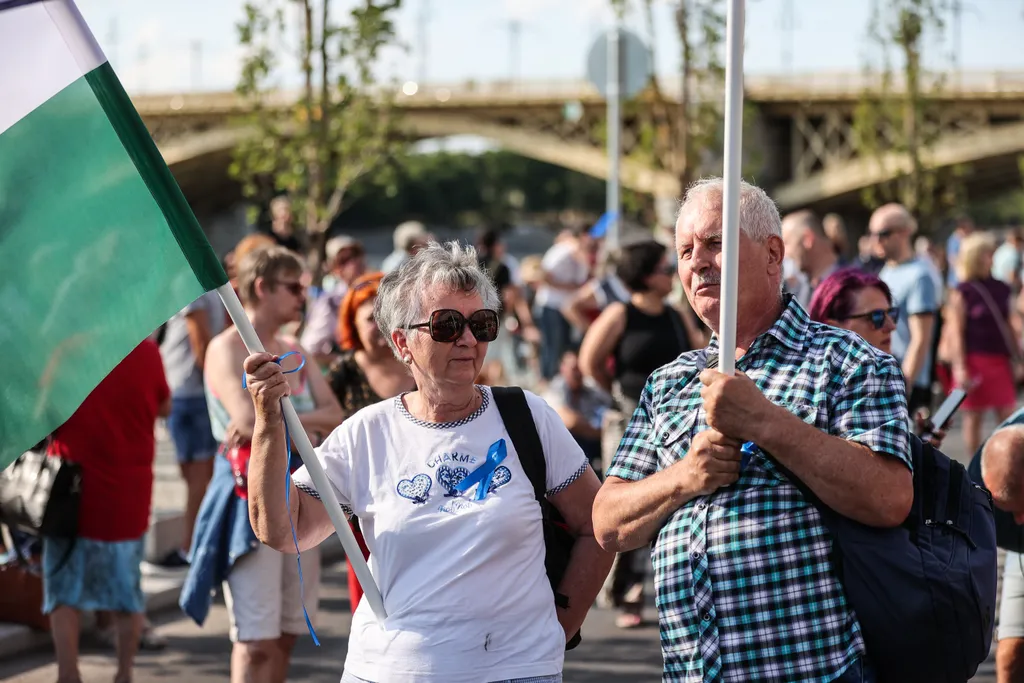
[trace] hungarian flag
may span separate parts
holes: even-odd
[[[0,321],[0,342],[5,350],[0,391],[0,470],[68,419],[96,385],[144,338],[202,293],[227,284],[226,275],[144,125],[72,0],[0,0]]]

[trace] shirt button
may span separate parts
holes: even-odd
[[[706,503],[701,502],[696,506],[698,510],[703,510],[707,507]]]
[[[695,560],[696,560],[700,559],[701,555],[701,553],[696,551],[691,554],[691,557]]]
[[[709,612],[704,612],[702,616],[703,621],[707,622],[711,620],[711,616]]]

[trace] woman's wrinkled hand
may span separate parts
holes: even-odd
[[[290,387],[279,363],[277,357],[268,353],[257,353],[249,356],[243,363],[243,369],[246,374],[246,381],[249,392],[253,399],[257,417],[277,416],[281,414],[281,399],[290,394]]]

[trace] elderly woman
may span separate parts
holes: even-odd
[[[891,336],[897,325],[899,309],[893,307],[892,296],[888,286],[874,274],[854,268],[846,268],[835,272],[820,283],[810,301],[809,314],[812,320],[855,332],[871,345],[886,353],[891,353]],[[934,430],[923,414],[914,415],[919,433],[930,433],[929,442],[939,448],[946,434],[946,429]]]
[[[567,635],[576,633],[607,575],[612,558],[594,540],[590,512],[600,481],[554,410],[533,394],[526,394],[546,459],[546,495],[578,539],[559,591],[568,597],[568,608],[556,607],[546,572],[541,508],[488,388],[474,384],[489,343],[496,338],[498,295],[471,247],[431,243],[382,280],[374,315],[395,354],[410,370],[418,388],[361,410],[333,432],[316,452],[340,501],[358,516],[371,554],[369,562],[389,615],[386,624],[377,623],[365,600],[354,614],[343,681],[478,683],[498,681],[560,681]],[[301,548],[314,547],[334,532],[304,468],[286,484],[284,427],[280,399],[291,391],[273,355],[256,353],[243,364],[257,413],[250,473],[250,514],[259,539],[277,551],[294,552],[286,493]],[[504,446],[507,454],[485,490],[457,486]]]
[[[342,300],[338,312],[336,338],[341,354],[331,365],[327,373],[327,381],[339,402],[345,415],[350,416],[370,405],[415,389],[416,385],[406,366],[392,353],[387,338],[381,333],[374,317],[374,307],[383,273],[376,272],[364,275],[354,281]],[[347,557],[348,571],[349,600],[352,611],[356,610],[362,596],[362,589],[351,567],[351,560]],[[352,527],[366,559],[369,555],[356,518],[352,518]]]
[[[191,565],[180,601],[185,612],[201,625],[207,614],[213,589],[222,582],[230,620],[230,636],[232,643],[231,682],[253,681],[285,682],[291,654],[297,636],[306,631],[296,560],[258,542],[250,523],[246,501],[251,495],[248,474],[252,438],[259,421],[242,382],[240,367],[248,352],[234,326],[212,339],[205,358],[205,385],[213,435],[222,446],[214,465],[214,473],[200,509],[193,538]],[[278,357],[294,350],[308,358],[304,349],[280,333],[281,328],[300,319],[305,309],[304,266],[298,255],[280,246],[255,248],[238,262],[238,290],[246,313],[268,351]],[[285,378],[297,413],[310,439],[317,444],[341,422],[343,412],[320,371],[310,359],[307,366]],[[315,619],[319,578],[319,555],[312,545],[303,556],[307,561],[304,578],[305,598],[311,617]],[[283,471],[299,463],[286,463],[283,450],[277,454]],[[298,367],[298,359],[291,359],[290,367]]]

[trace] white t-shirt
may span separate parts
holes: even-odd
[[[369,567],[382,593],[388,617],[382,629],[364,599],[353,617],[345,671],[377,683],[472,683],[558,674],[563,667],[565,635],[557,620],[551,588],[545,572],[540,508],[488,388],[481,387],[484,399],[479,410],[458,422],[439,424],[420,422],[407,411],[400,396],[362,409],[336,429],[316,451],[341,503],[357,514],[370,553]],[[558,492],[585,472],[589,462],[555,412],[535,394],[525,392],[546,454],[548,495]],[[486,498],[476,502],[477,485],[461,493],[451,487],[486,461],[490,446],[504,438],[508,455],[496,469]],[[305,467],[293,474],[296,485],[312,486]]]
[[[554,245],[546,252],[542,260],[542,267],[545,273],[561,284],[570,285],[580,287],[586,283],[589,278],[589,270],[586,264],[580,261],[575,254],[576,244],[563,242]],[[545,284],[539,287],[535,300],[535,306],[561,309],[572,295],[571,291],[555,289]]]

